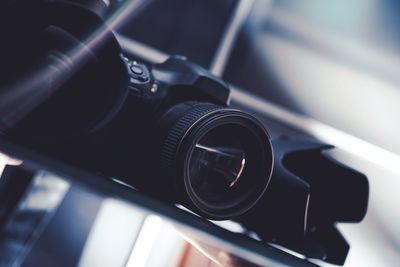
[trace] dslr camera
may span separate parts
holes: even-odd
[[[3,73],[0,79],[0,131],[12,140],[94,173],[122,181],[141,192],[171,204],[179,204],[209,220],[235,220],[267,242],[279,244],[311,258],[316,258],[339,264],[344,262],[349,246],[333,224],[339,221],[361,221],[365,214],[368,196],[368,183],[365,176],[324,156],[323,151],[333,147],[310,140],[271,139],[267,130],[259,120],[249,113],[230,107],[230,85],[182,56],[172,56],[161,64],[144,64],[124,54],[112,32],[102,18],[86,5],[70,1],[21,0],[7,3],[0,13],[0,28],[3,38],[0,48],[0,55]]]

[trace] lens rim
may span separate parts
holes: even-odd
[[[236,109],[222,108],[223,109],[213,110],[207,113],[195,121],[184,134],[178,146],[177,153],[178,157],[177,166],[183,180],[184,191],[188,199],[188,203],[198,214],[214,220],[221,220],[230,219],[238,216],[244,213],[256,204],[266,190],[271,179],[274,161],[273,149],[269,134],[261,123],[251,115]],[[225,125],[234,125],[243,128],[256,138],[258,143],[263,147],[260,151],[260,157],[266,161],[265,168],[259,168],[264,171],[256,180],[260,182],[255,187],[256,191],[247,195],[243,201],[228,208],[219,209],[209,205],[197,195],[195,190],[192,186],[189,174],[189,169],[191,160],[195,146],[205,135],[211,131]],[[265,178],[260,176],[265,174]]]

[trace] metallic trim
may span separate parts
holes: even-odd
[[[254,2],[254,0],[239,0],[236,7],[235,11],[230,20],[221,39],[219,46],[216,51],[212,62],[210,66],[210,70],[213,74],[218,76],[222,76],[225,70],[226,64],[227,64],[236,39],[244,23],[248,17]]]

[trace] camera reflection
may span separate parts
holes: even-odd
[[[0,188],[0,266],[75,266],[86,267],[95,266],[99,267],[106,266],[181,266],[258,266],[233,255],[230,251],[214,243],[187,227],[120,199],[97,192],[47,171],[33,168],[31,164],[1,154]]]

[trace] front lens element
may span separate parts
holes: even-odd
[[[223,109],[209,114],[196,123],[185,137],[182,143],[185,148],[180,150],[184,159],[184,179],[188,195],[196,208],[214,219],[224,219],[240,215],[253,206],[266,189],[271,175],[273,158],[272,151],[268,135],[261,125],[254,118],[247,114],[236,110]]]
[[[272,173],[273,157],[272,148],[268,134],[259,121],[250,115],[241,111],[227,108],[208,103],[194,102],[183,102],[166,111],[160,122],[161,129],[166,128],[166,138],[162,140],[161,161],[162,171],[159,176],[164,177],[166,173],[175,189],[171,196],[188,208],[201,215],[210,219],[217,220],[231,219],[242,214],[251,208],[256,203],[266,190]]]

